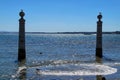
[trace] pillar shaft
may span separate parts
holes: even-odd
[[[102,20],[101,22],[102,15],[98,15],[98,19],[99,19],[97,22],[97,30],[96,43],[96,56],[102,58]]]
[[[18,61],[20,61],[26,59],[26,55],[25,42],[25,20],[23,19],[23,15],[19,20],[19,38],[18,51]],[[20,14],[20,16],[21,16],[21,15]]]

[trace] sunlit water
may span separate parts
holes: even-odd
[[[9,79],[13,80],[17,79],[36,80],[101,80],[102,77],[104,77],[108,80],[120,80],[120,35],[114,34],[107,34],[103,35],[103,54],[104,56],[102,60],[96,59],[95,55],[96,41],[96,35],[92,35],[74,34],[26,34],[26,50],[27,56],[26,63],[18,63],[17,59],[18,49],[18,34],[16,33],[0,33],[0,80],[9,80]]]

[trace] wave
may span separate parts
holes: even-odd
[[[20,66],[22,67],[18,67],[18,69],[16,73],[17,74],[15,74],[10,77],[14,78],[22,76],[20,75],[26,72],[27,67],[25,66]]]
[[[68,64],[70,65],[66,65],[52,66],[48,66],[44,68],[36,69],[38,74],[43,75],[49,75],[64,76],[76,76],[91,75],[107,75],[112,74],[117,72],[117,69],[115,68],[113,68],[109,66],[98,64],[77,64],[73,65],[72,63],[72,65]]]
[[[87,76],[94,75],[92,76],[97,75],[108,75],[113,74],[117,72],[117,69],[109,66],[111,66],[109,63],[109,65],[105,63],[106,64],[92,63],[85,63],[70,61],[56,60],[57,61],[52,61],[51,65],[44,65],[28,66],[24,66],[18,67],[18,69],[16,73],[17,74],[12,75],[12,78],[17,78],[21,76],[22,74],[26,73],[39,75],[43,75],[48,76],[46,75],[55,76]],[[114,65],[119,65],[120,63],[114,63]]]

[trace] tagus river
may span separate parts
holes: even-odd
[[[106,80],[120,80],[120,35],[116,34],[104,34],[103,37],[103,59],[101,60],[95,57],[96,39],[96,35],[94,34],[90,35],[78,34],[26,34],[26,56],[27,54],[26,62],[18,63],[17,59],[18,49],[18,34],[16,33],[0,33],[0,80],[102,80],[102,77],[106,78]]]

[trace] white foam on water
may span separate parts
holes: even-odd
[[[66,65],[62,66],[64,65],[60,66],[49,66],[45,68],[47,69],[43,70],[39,70],[38,74],[45,75],[49,75],[64,76],[76,76],[91,75],[107,75],[112,74],[117,72],[117,69],[115,68],[110,67],[105,65],[97,64],[78,64],[80,65],[76,64],[78,65],[71,65],[67,66],[69,65],[64,66]],[[59,69],[60,67],[60,71]],[[63,67],[63,71],[62,69]]]
[[[26,70],[28,68],[25,66],[20,66],[22,67],[18,67],[18,69],[17,73],[11,76],[13,78],[18,77],[20,75],[21,71]]]
[[[120,63],[116,62],[113,64],[118,65],[120,65]]]
[[[20,68],[19,66],[17,73],[19,73],[23,70],[28,68],[25,66],[21,66]]]

